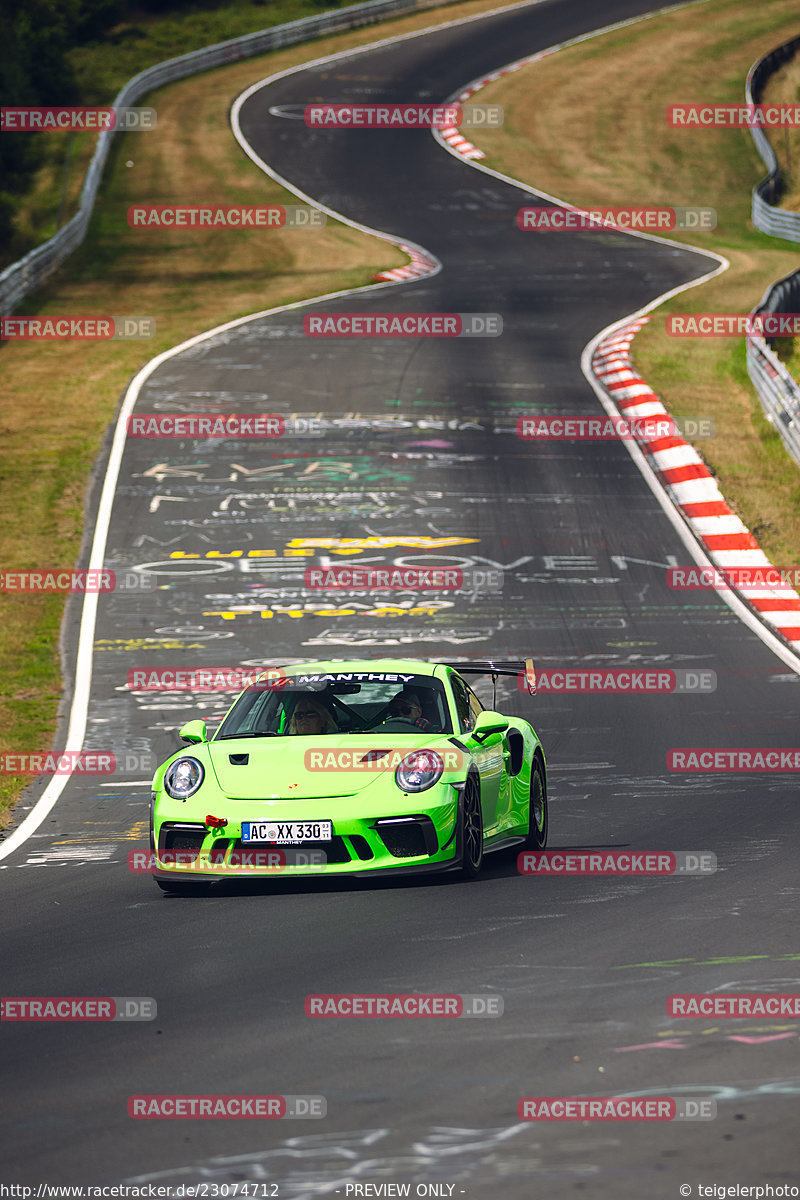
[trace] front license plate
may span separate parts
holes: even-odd
[[[328,841],[332,840],[332,821],[294,821],[292,822],[242,822],[242,843],[256,843],[287,844],[309,842]]]

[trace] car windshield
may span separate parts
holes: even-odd
[[[453,732],[442,682],[429,676],[396,673],[343,671],[330,674],[294,674],[264,684],[255,683],[242,694],[220,727],[215,740],[243,737],[304,735],[309,736],[342,733],[398,734],[419,732],[444,734]]]

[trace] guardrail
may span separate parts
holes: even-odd
[[[800,387],[763,337],[748,337],[746,343],[747,369],[767,417],[780,435],[787,451],[800,467]],[[779,209],[775,205],[784,190],[784,180],[776,155],[762,128],[751,127],[751,133],[758,152],[768,170],[768,175],[752,189],[752,219],[754,227],[770,235],[800,242],[800,213]],[[755,62],[748,73],[745,90],[747,106],[760,103],[767,78],[793,56],[800,45],[799,36],[768,52]],[[800,312],[800,271],[795,271],[771,286],[751,315],[763,312]]]
[[[355,28],[380,21],[388,16],[447,5],[458,0],[369,0],[363,3],[287,23],[223,42],[161,62],[139,73],[126,83],[112,103],[115,109],[133,105],[154,89],[200,72],[322,36],[335,31]],[[47,279],[85,239],[114,130],[105,130],[100,133],[81,193],[78,211],[51,239],[6,268],[0,275],[0,315],[10,315],[22,299]]]
[[[800,242],[800,214],[775,207],[784,187],[784,181],[777,157],[762,128],[751,127],[751,133],[758,152],[768,170],[768,175],[752,189],[752,219],[754,227],[770,235]],[[748,73],[746,84],[746,102],[748,106],[760,102],[767,78],[792,56],[800,45],[800,35],[768,53],[755,62]]]
[[[800,387],[763,337],[748,337],[746,345],[748,373],[757,391],[766,415],[781,437],[788,452],[796,463],[800,466]],[[800,270],[793,272],[771,286],[753,313],[800,312]]]

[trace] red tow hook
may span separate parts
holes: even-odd
[[[228,823],[227,818],[216,817],[212,815],[207,815],[205,818],[205,824],[210,828],[224,828]]]

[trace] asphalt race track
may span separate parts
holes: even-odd
[[[0,1180],[19,1184],[265,1182],[264,1196],[354,1195],[352,1184],[438,1185],[432,1196],[678,1198],[680,1185],[798,1183],[799,1023],[785,1020],[681,1020],[665,1015],[671,993],[797,991],[797,786],[791,774],[672,774],[665,764],[670,747],[790,747],[796,743],[798,678],[714,593],[670,590],[665,567],[691,562],[685,546],[620,442],[521,442],[514,429],[521,414],[601,413],[580,368],[581,350],[600,329],[713,266],[706,256],[617,233],[523,234],[514,222],[524,194],[454,159],[426,131],[317,131],[268,109],[318,101],[440,101],[485,72],[590,29],[646,11],[647,4],[562,1],[531,6],[340,59],[266,85],[244,104],[240,126],[256,153],[299,190],[352,219],[423,246],[443,263],[438,275],[256,319],[207,338],[160,365],[143,385],[136,411],[274,413],[323,418],[323,436],[231,441],[128,440],[111,520],[106,565],[118,570],[151,564],[159,589],[100,597],[86,749],[111,750],[131,768],[107,781],[74,777],[37,833],[0,863],[2,994],[155,997],[158,1020],[124,1024],[2,1024],[4,1119]],[[715,692],[661,696],[521,694],[510,681],[499,688],[497,707],[532,719],[549,755],[551,847],[707,851],[718,856],[718,873],[700,878],[534,878],[518,875],[514,852],[489,858],[481,879],[226,883],[207,899],[167,897],[125,865],[128,850],[147,845],[148,769],[177,748],[176,730],[194,714],[214,725],[230,701],[227,695],[131,691],[131,668],[241,667],[330,657],[517,658],[528,653],[540,666],[664,666],[717,672]],[[501,591],[448,595],[322,597],[303,588],[303,569],[328,562],[385,565],[396,561],[502,568]],[[315,1022],[303,1014],[308,992],[499,993],[505,1014],[497,1019]],[[324,1095],[328,1114],[323,1121],[131,1121],[125,1104],[132,1093]],[[663,1123],[520,1122],[520,1097],[643,1094],[716,1099],[715,1121]],[[307,338],[302,329],[307,312],[500,313],[501,338]],[[344,539],[385,538],[343,558]],[[66,628],[74,665],[78,605]]]

